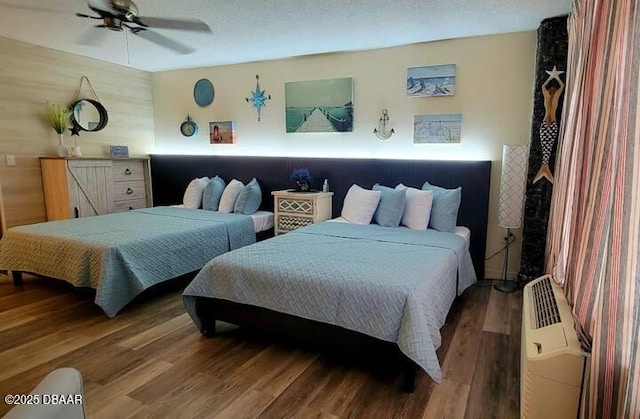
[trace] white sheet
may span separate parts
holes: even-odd
[[[257,211],[251,215],[254,225],[256,232],[260,232],[265,231],[271,229],[274,225],[274,216],[273,212],[265,211]]]
[[[273,227],[274,223],[274,216],[273,212],[265,211],[257,211],[249,216],[253,219],[255,233],[265,231]],[[184,208],[184,205],[172,205],[172,207],[180,208]]]
[[[466,244],[468,249],[470,243],[470,236],[471,232],[470,231],[467,227],[461,226],[456,226],[455,231],[454,229],[454,234],[458,235],[465,239]],[[342,217],[338,217],[328,221],[337,222],[349,223],[349,221],[348,221]],[[409,228],[407,227],[401,226],[397,228]]]

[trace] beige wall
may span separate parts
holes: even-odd
[[[0,130],[0,181],[5,191],[5,206],[16,208],[16,214],[22,214],[22,205],[7,203],[6,190],[21,194],[21,174],[37,175],[33,162],[24,156],[55,155],[57,137],[43,119],[47,102],[67,103],[73,99],[83,73],[88,76],[109,114],[109,124],[102,132],[80,134],[80,144],[85,155],[106,155],[111,144],[128,144],[132,155],[153,153],[214,154],[441,159],[487,159],[493,161],[491,199],[487,253],[500,249],[503,230],[497,226],[496,217],[502,144],[524,144],[528,142],[532,108],[536,32],[513,34],[452,40],[361,52],[322,55],[237,65],[162,72],[152,74],[6,39],[0,38]],[[286,134],[284,124],[284,82],[326,78],[352,77],[354,82],[355,123],[353,133],[333,134]],[[407,66],[457,64],[456,96],[432,98],[406,98],[404,86]],[[414,145],[412,134],[413,114],[463,113],[462,143],[454,145]],[[217,120],[235,120],[238,124],[238,142],[233,145],[208,145],[208,123]],[[200,108],[193,101],[193,84],[203,76],[215,84],[215,101],[210,107]],[[260,74],[261,85],[272,97],[262,112],[262,121],[258,123],[255,110],[244,100],[255,87],[255,74]],[[389,109],[390,125],[397,133],[387,141],[380,141],[373,134],[383,107]],[[177,128],[188,112],[201,127],[197,138],[184,139]],[[487,263],[487,277],[498,277],[502,259],[498,257]],[[511,253],[510,272],[518,272],[519,240]],[[6,166],[5,154],[18,154],[17,167]],[[30,191],[30,202],[40,194]],[[83,96],[90,95],[85,86]],[[41,202],[30,205],[36,209]]]
[[[529,142],[533,97],[534,68],[536,41],[535,31],[512,34],[451,40],[360,52],[322,55],[245,64],[153,73],[153,84],[155,120],[155,153],[350,157],[493,160],[491,196],[487,252],[491,254],[501,247],[504,230],[498,227],[496,217],[502,149],[502,144],[525,144]],[[284,123],[284,83],[290,81],[352,77],[354,85],[354,133],[330,134],[319,133],[305,134],[286,133]],[[406,67],[437,64],[457,64],[456,95],[451,97],[407,98],[405,92]],[[459,113],[463,115],[462,142],[455,145],[431,144],[413,145],[413,114]],[[208,121],[233,120],[238,123],[238,141],[232,145],[208,145]],[[204,108],[198,107],[192,98],[193,84],[201,78],[208,78],[215,86],[214,104]],[[255,87],[255,74],[260,76],[261,86],[272,98],[262,112],[262,122],[257,122],[256,113],[245,99]],[[383,108],[389,109],[390,125],[397,133],[387,141],[380,141],[373,134]],[[179,125],[188,113],[199,124],[200,130],[197,138],[185,139],[179,134]],[[499,277],[503,259],[499,256],[487,262],[487,277]],[[510,271],[515,274],[519,269],[520,247],[519,239],[510,254]]]
[[[154,138],[154,121],[151,77],[150,73],[36,46],[0,37],[0,185],[6,213],[1,220],[10,226],[44,220],[44,208],[37,155],[56,155],[58,138],[54,130],[48,126],[45,119],[47,102],[67,105],[72,101],[80,85],[81,76],[86,75],[91,82],[101,102],[108,112],[109,122],[103,130],[95,133],[81,132],[78,138],[78,144],[86,156],[109,156],[108,145],[127,145],[132,155],[146,154],[152,149]],[[81,92],[84,98],[93,98],[86,82]],[[7,166],[6,155],[17,156],[15,166]],[[68,131],[65,135],[65,142],[71,146],[74,142]]]

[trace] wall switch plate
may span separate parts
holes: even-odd
[[[14,166],[16,165],[15,156],[16,155],[6,155],[6,162],[7,166]]]

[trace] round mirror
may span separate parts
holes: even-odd
[[[106,125],[108,121],[108,116],[105,108],[100,102],[90,99],[82,99],[75,102],[71,105],[72,122],[75,129],[94,132],[103,129]]]

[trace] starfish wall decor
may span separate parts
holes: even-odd
[[[256,75],[256,90],[251,92],[251,98],[245,98],[247,102],[248,102],[255,108],[258,115],[258,121],[262,120],[261,119],[261,108],[266,105],[267,100],[271,99],[271,96],[265,94],[265,90],[260,89],[259,81],[259,77],[260,76]]]

